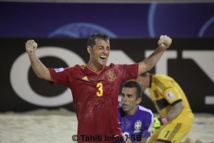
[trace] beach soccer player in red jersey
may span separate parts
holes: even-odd
[[[143,73],[148,71],[155,66],[163,54],[166,49],[170,46],[172,41],[171,38],[163,34],[158,41],[158,46],[150,56],[146,58],[142,61],[138,63],[132,64],[114,64],[106,65],[111,49],[108,35],[97,33],[90,36],[88,40],[87,47],[87,51],[89,54],[89,60],[87,64],[79,65],[73,65],[72,67],[62,68],[47,68],[39,59],[36,54],[37,43],[33,40],[28,40],[25,45],[28,56],[33,70],[38,77],[45,80],[53,82],[53,83],[65,86],[71,89],[76,111],[78,122],[78,127],[77,131],[78,139],[78,143],[97,142],[110,143],[124,143],[120,127],[118,123],[118,96],[119,90],[121,83],[129,79],[137,78],[137,76]]]

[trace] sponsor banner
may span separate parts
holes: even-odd
[[[13,111],[19,112],[43,108],[51,109],[60,108],[67,108],[68,110],[75,111],[70,90],[64,87],[50,84],[50,83],[44,80],[37,78],[30,66],[30,62],[26,53],[25,52],[25,42],[29,39],[23,38],[0,38],[1,47],[1,80],[3,81],[0,93],[1,97],[0,104],[0,112]],[[194,112],[213,112],[214,102],[214,38],[206,38],[202,39],[198,38],[190,38],[188,39],[173,39],[173,42],[170,48],[166,51],[161,59],[155,67],[150,71],[153,73],[158,73],[167,74],[175,79],[183,89],[186,94],[192,108]],[[40,39],[34,39],[38,44],[37,55],[46,66],[60,69],[64,67],[87,63],[89,57],[86,49],[87,39],[71,39],[67,38],[63,39],[52,39],[48,38]],[[111,52],[108,63],[122,64],[124,63],[128,64],[142,61],[146,57],[157,47],[157,39],[111,39]],[[152,102],[145,95],[141,104],[146,107],[151,109],[155,112]]]

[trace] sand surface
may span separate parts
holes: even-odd
[[[65,109],[51,110],[42,109],[40,110],[33,111],[22,113],[13,113],[15,112],[0,113],[0,143],[71,143],[76,142],[71,138],[76,135],[77,129],[77,121],[76,114]],[[201,139],[205,143],[214,143],[214,114],[202,113],[204,114],[195,114],[195,120],[191,131],[187,136],[195,139]]]

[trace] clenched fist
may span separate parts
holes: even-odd
[[[172,39],[166,35],[161,35],[158,41],[158,45],[166,49],[171,45],[172,41]]]
[[[25,45],[26,49],[26,51],[28,54],[32,54],[36,49],[38,45],[37,44],[34,40],[28,40]]]

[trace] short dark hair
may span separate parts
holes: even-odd
[[[136,88],[136,92],[137,98],[142,98],[142,91],[140,85],[137,81],[131,80],[127,80],[129,81],[124,82],[122,86],[122,88],[126,87],[131,88]]]
[[[100,33],[97,33],[93,34],[89,37],[87,42],[87,46],[93,47],[95,44],[95,40],[97,39],[101,39],[105,41],[108,41],[109,40],[109,36],[105,34]]]

